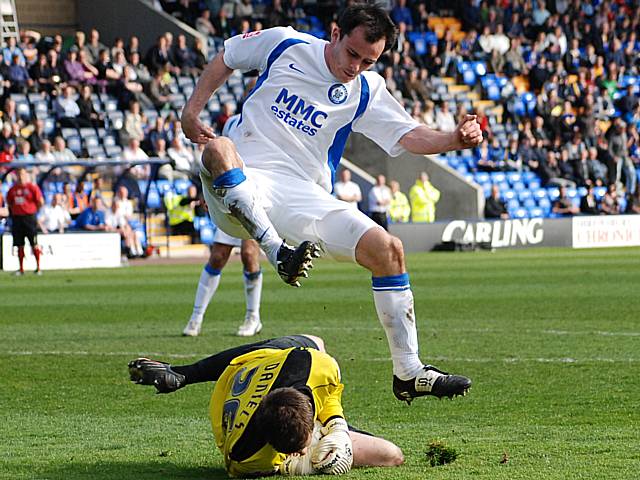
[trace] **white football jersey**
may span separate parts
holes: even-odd
[[[419,125],[387,91],[382,77],[374,72],[365,72],[349,83],[340,83],[331,73],[325,61],[324,50],[327,42],[287,27],[274,28],[238,35],[225,41],[224,62],[229,68],[245,71],[257,69],[260,74],[256,84],[244,103],[241,118],[230,134],[246,166],[313,181],[331,192],[336,170],[350,131],[360,132],[374,141],[390,155],[395,156],[405,151],[397,142],[402,136]]]

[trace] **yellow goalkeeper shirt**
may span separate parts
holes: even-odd
[[[263,432],[259,431],[252,420],[261,399],[273,389],[287,387],[295,388],[313,399],[314,418],[323,423],[333,416],[344,417],[340,399],[343,387],[337,362],[329,355],[314,349],[291,348],[286,350],[266,349],[257,350],[235,358],[224,371],[217,382],[211,397],[210,416],[216,442],[224,457],[226,469],[231,476],[238,477],[270,475],[276,472],[286,455],[278,452],[264,440]]]

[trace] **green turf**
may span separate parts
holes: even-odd
[[[396,442],[405,452],[406,464],[400,468],[355,470],[349,478],[388,479],[638,479],[640,470],[640,248],[584,251],[538,249],[534,250],[410,255],[407,259],[415,296],[422,357],[447,370],[470,376],[475,381],[470,396],[454,400],[418,399],[410,407],[396,401],[390,392],[390,362],[385,336],[375,316],[368,274],[356,266],[321,262],[298,291],[282,284],[266,265],[262,312],[265,327],[259,338],[303,332],[324,336],[328,349],[341,363],[345,387],[344,406],[350,423]],[[0,479],[225,479],[220,455],[214,448],[207,413],[211,385],[196,385],[169,395],[154,395],[151,388],[132,385],[127,379],[126,362],[139,355],[150,355],[181,364],[241,342],[233,335],[244,310],[239,263],[229,264],[199,338],[183,338],[179,335],[189,315],[201,265],[131,267],[113,270],[50,272],[41,277],[0,275],[0,414]],[[446,466],[430,467],[426,455],[429,443],[438,440],[455,449],[459,458]]]

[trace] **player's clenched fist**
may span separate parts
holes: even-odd
[[[457,126],[456,131],[464,148],[470,148],[475,147],[482,143],[483,137],[481,129],[476,115],[466,115]]]
[[[196,116],[183,113],[182,120],[182,128],[185,134],[192,142],[200,144],[205,144],[210,140],[216,138],[214,130],[200,121],[200,119]]]

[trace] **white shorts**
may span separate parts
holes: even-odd
[[[363,213],[353,208],[347,203],[339,200],[315,183],[297,178],[256,169],[245,167],[244,172],[249,182],[255,187],[255,201],[263,207],[279,235],[288,242],[296,245],[306,240],[314,242],[327,254],[336,260],[347,261],[355,261],[355,249],[360,239],[370,228],[382,228]],[[203,167],[201,174],[204,196],[213,222],[228,235],[245,239],[251,238],[236,218],[232,216],[219,197],[214,194],[213,180]]]
[[[241,247],[242,239],[235,237],[231,236],[224,232],[221,228],[217,228],[214,237],[214,243],[218,243],[235,247]]]

